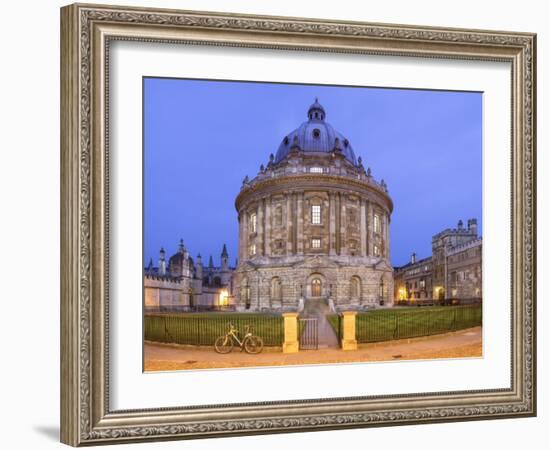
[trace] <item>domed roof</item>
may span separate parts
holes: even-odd
[[[308,109],[308,121],[304,122],[296,129],[283,138],[275,157],[274,162],[276,164],[283,160],[289,153],[292,147],[298,146],[299,151],[308,152],[316,152],[329,153],[338,148],[342,151],[343,156],[353,165],[357,165],[357,161],[351,145],[348,139],[333,128],[330,124],[325,121],[325,110],[316,98],[315,101]]]

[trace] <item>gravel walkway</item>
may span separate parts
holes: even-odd
[[[343,351],[338,348],[328,348],[317,350],[307,350],[292,354],[285,354],[281,352],[265,351],[257,355],[251,355],[234,349],[232,353],[224,355],[217,354],[213,349],[199,349],[191,347],[146,343],[144,349],[145,371],[161,371],[195,369],[244,367],[343,363],[400,360],[448,358],[482,357],[482,339],[481,326],[448,334],[407,340],[400,340],[374,344],[362,344],[358,350],[352,351]]]

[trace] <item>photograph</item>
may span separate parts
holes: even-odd
[[[145,372],[323,364],[340,364],[483,357],[483,92],[229,80],[150,77],[142,77],[143,174],[143,299],[143,339],[143,368]]]
[[[12,261],[19,255],[44,255],[35,244],[54,244],[59,256],[59,308],[45,307],[37,322],[58,324],[59,358],[49,358],[58,372],[60,441],[71,446],[142,443],[161,446],[165,441],[241,437],[268,449],[267,438],[278,448],[292,434],[310,447],[334,447],[344,430],[371,428],[368,439],[380,447],[401,433],[401,444],[411,447],[410,430],[429,426],[429,435],[416,440],[440,447],[452,427],[476,442],[522,447],[525,432],[511,432],[510,420],[499,420],[509,433],[499,432],[494,419],[534,418],[537,414],[537,247],[537,106],[537,32],[542,29],[541,13],[531,27],[532,13],[497,5],[503,14],[494,15],[495,4],[447,12],[404,2],[401,8],[362,9],[358,2],[348,5],[288,3],[286,7],[223,5],[222,11],[203,5],[158,6],[144,3],[134,6],[76,4],[61,6],[52,39],[61,64],[51,74],[59,89],[59,115],[49,113],[43,129],[59,139],[58,169],[29,161],[27,152],[16,151],[24,140],[44,133],[15,132],[11,153],[40,175],[59,174],[59,209],[35,199],[53,183],[42,183],[18,209],[35,204],[59,216],[59,241],[35,238],[40,209],[27,221],[15,220],[27,238],[15,240],[8,260],[21,278],[29,275]],[[27,57],[29,79],[17,72],[35,99],[36,61]],[[7,193],[32,185],[14,175]],[[32,357],[25,373],[36,376],[37,359]],[[31,47],[21,54],[50,56]],[[12,284],[16,291],[30,282],[22,279]],[[19,94],[24,119],[30,110]],[[455,439],[450,444],[462,448],[470,444]],[[319,444],[311,443],[313,433],[322,436]],[[13,294],[7,303],[21,305]],[[34,146],[43,154],[43,141]]]

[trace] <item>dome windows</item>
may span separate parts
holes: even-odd
[[[315,139],[319,139],[321,135],[321,133],[320,129],[316,128],[315,128],[312,133],[312,134]]]

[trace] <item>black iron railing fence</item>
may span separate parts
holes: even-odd
[[[482,309],[481,304],[476,305],[411,308],[403,308],[381,309],[356,314],[356,340],[360,343],[366,343],[418,337],[444,333],[482,325]],[[336,313],[327,317],[336,334],[341,337],[341,319]]]
[[[166,313],[174,313],[197,312],[212,312],[210,311],[219,312],[235,312],[235,305],[197,305],[193,306],[185,305],[161,305],[159,306],[145,306],[144,309],[145,314]]]
[[[449,306],[481,304],[483,299],[479,297],[473,297],[471,298],[458,298],[438,300],[439,299],[419,299],[399,300],[395,301],[397,306],[419,306],[417,307],[426,306]]]
[[[283,319],[281,315],[261,314],[215,313],[184,313],[180,314],[145,314],[144,319],[144,337],[146,341],[169,343],[212,346],[217,337],[227,334],[230,322],[240,331],[240,338],[244,335],[245,330],[248,325],[253,334],[262,337],[265,346],[281,346],[284,339]]]

